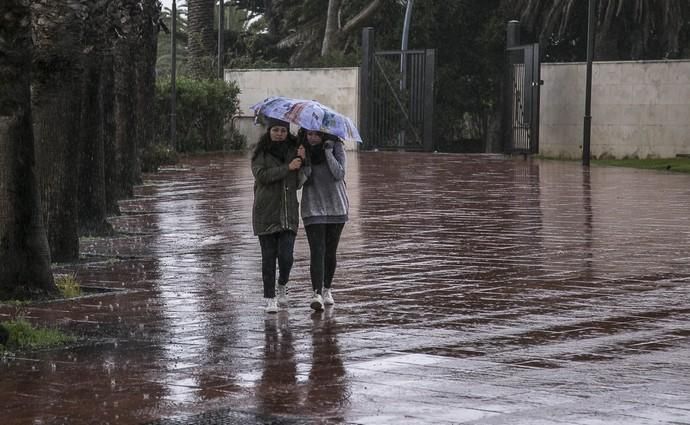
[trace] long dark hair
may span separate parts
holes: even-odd
[[[268,128],[266,132],[260,138],[253,152],[252,157],[252,161],[260,154],[268,149],[270,143],[272,142],[270,136],[270,128]],[[293,134],[288,131],[287,138],[283,143],[287,143],[291,147],[298,147],[298,139]]]

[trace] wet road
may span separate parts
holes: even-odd
[[[34,353],[0,359],[0,410],[3,424],[131,424],[256,423],[443,424],[690,424],[690,176],[630,169],[595,167],[586,173],[578,163],[503,158],[499,156],[399,153],[350,153],[347,180],[352,213],[342,238],[334,290],[336,306],[318,315],[309,311],[308,248],[303,230],[298,234],[289,308],[269,317],[262,311],[259,245],[251,230],[252,179],[247,157],[235,155],[198,157],[149,177],[111,222],[121,233],[115,238],[82,240],[83,262],[58,266],[56,273],[75,273],[81,284],[108,290],[78,299],[21,307],[0,306],[0,319],[21,314],[36,322],[56,325],[90,339],[75,348]]]

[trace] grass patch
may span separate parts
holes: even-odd
[[[82,290],[79,283],[76,279],[75,275],[71,274],[61,275],[55,277],[55,283],[59,290],[61,294],[64,298],[72,298],[77,297],[82,295]]]
[[[14,320],[0,322],[0,331],[2,331],[5,340],[3,344],[0,344],[0,351],[23,351],[57,347],[76,341],[75,337],[66,334],[56,329],[34,327],[31,323],[23,319],[16,319]]]
[[[591,164],[614,166],[634,168],[670,171],[686,173],[690,173],[690,158],[681,157],[683,158],[655,159],[612,159],[592,160]]]

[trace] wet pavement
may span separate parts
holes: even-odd
[[[690,424],[690,175],[594,166],[588,173],[577,163],[507,158],[503,156],[350,152],[347,180],[352,213],[342,238],[334,290],[336,305],[317,315],[309,311],[308,248],[303,230],[298,234],[288,309],[271,316],[262,311],[259,245],[251,230],[252,179],[246,155],[188,157],[181,165],[147,177],[133,199],[122,202],[122,216],[111,219],[119,236],[82,240],[83,262],[58,266],[55,273],[74,273],[90,294],[82,298],[20,307],[0,306],[0,319],[22,315],[34,322],[59,327],[84,337],[77,347],[0,358],[0,408],[2,424],[241,424],[245,423],[450,424]]]

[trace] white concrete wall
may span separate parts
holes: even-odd
[[[359,98],[359,68],[321,68],[299,69],[265,69],[225,70],[225,81],[236,81],[240,89],[240,116],[234,119],[235,128],[247,137],[250,146],[254,144],[265,130],[261,125],[254,125],[254,113],[249,107],[269,97],[277,95],[296,98],[315,100],[349,117],[358,125]],[[346,147],[351,150],[356,148],[354,143],[347,143]]]
[[[591,153],[595,158],[608,157],[670,158],[680,154],[690,154],[690,61],[647,61],[643,62],[597,62],[593,63]],[[584,63],[570,64],[542,63],[541,74],[544,84],[541,89],[539,154],[549,157],[582,158],[583,123],[585,99],[586,67]]]

